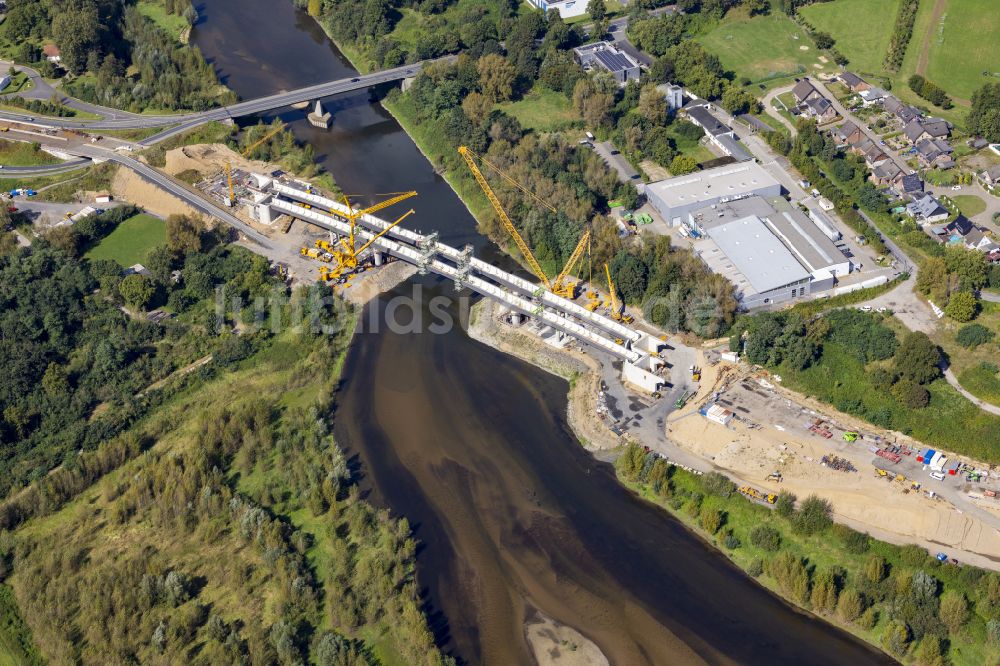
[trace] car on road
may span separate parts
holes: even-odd
[[[351,82],[359,82],[360,80],[360,78],[353,78],[352,77]]]
[[[866,305],[862,305],[864,306],[859,306],[859,310],[863,312],[871,312],[873,308],[871,307],[873,306]]]
[[[960,185],[955,185],[950,188],[954,191],[958,191],[962,189],[962,186]]]

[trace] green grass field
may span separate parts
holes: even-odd
[[[816,3],[799,8],[799,14],[819,30],[829,33],[837,40],[836,48],[850,59],[850,68],[859,72],[872,73],[882,71],[882,60],[887,49],[900,0],[837,0],[833,2]]]
[[[570,100],[563,94],[547,88],[539,84],[521,100],[500,104],[498,108],[516,118],[524,128],[529,128],[541,131],[551,131],[563,128],[567,125],[580,120]]]
[[[1000,82],[1000,7],[995,0],[949,0],[948,4],[939,26],[934,26],[934,35],[931,41],[927,77],[955,96],[968,100],[979,87],[988,82]]]
[[[808,72],[815,73],[823,70],[813,66],[821,54],[805,31],[782,13],[774,12],[770,15],[747,18],[743,12],[729,12],[725,19],[710,32],[697,38],[705,48],[719,57],[725,68],[736,72],[737,76],[746,76],[755,82],[784,75],[791,75]],[[830,72],[835,66],[832,60],[823,66]]]
[[[125,267],[143,262],[151,249],[166,242],[165,223],[160,219],[147,214],[140,214],[126,220],[85,255],[89,259],[112,259]]]
[[[891,81],[893,94],[908,103],[931,108],[934,113],[960,125],[965,114],[964,105],[978,87],[987,82],[1000,82],[1000,40],[995,39],[1000,27],[1000,15],[995,0],[948,0],[940,20],[932,26],[935,1],[927,0],[921,3],[917,15],[910,44],[899,73],[888,73],[882,65],[900,0],[834,0],[805,6],[798,11],[811,25],[832,35],[836,40],[836,48],[850,60],[848,68],[864,77],[886,77]],[[926,46],[928,59],[925,76],[948,92],[956,102],[955,108],[948,110],[934,108],[911,91],[906,83],[908,78],[918,70],[921,54]]]
[[[959,195],[951,197],[954,202],[959,208],[962,213],[967,217],[972,217],[983,213],[986,209],[986,204],[981,197],[973,195]]]
[[[142,14],[153,21],[157,26],[170,35],[178,42],[187,43],[186,35],[190,27],[186,19],[182,16],[168,13],[163,5],[154,0],[140,0],[135,7]]]
[[[0,164],[12,166],[34,166],[60,163],[59,159],[37,148],[35,144],[17,141],[0,140]]]

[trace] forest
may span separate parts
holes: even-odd
[[[167,244],[153,250],[146,262],[152,274],[122,276],[121,266],[80,256],[134,210],[116,211],[80,221],[60,238],[38,239],[29,250],[1,243],[3,371],[4,500],[0,504],[0,642],[25,663],[360,664],[445,664],[422,613],[414,573],[415,543],[407,523],[363,501],[345,454],[331,437],[329,418],[355,314],[318,284],[292,292],[269,274],[266,259],[230,245],[195,219],[174,217],[167,222]],[[217,288],[227,303],[266,296],[278,325],[255,326],[255,308],[230,306],[220,322],[214,305]],[[139,312],[162,304],[178,315],[161,325],[148,324]],[[200,357],[209,361],[190,374],[171,372]]]
[[[83,253],[136,211],[124,205],[53,230],[30,249],[16,249],[4,242],[7,251],[0,259],[0,395],[0,442],[0,496],[39,477],[128,428],[148,410],[149,404],[138,396],[143,388],[206,353],[238,355],[252,349],[253,340],[204,335],[204,329],[216,330],[212,298],[217,284],[244,298],[264,293],[276,282],[268,274],[267,261],[242,249],[222,243],[218,233],[205,231],[199,221],[180,217],[168,221],[168,244],[154,249],[145,262],[152,275],[122,275],[123,267],[110,260],[90,261],[82,258]],[[146,309],[163,305],[182,316],[159,325],[150,323],[140,314]],[[177,282],[172,277],[173,271],[180,271]]]
[[[41,45],[51,41],[58,46],[66,78],[63,87],[68,94],[90,102],[136,112],[148,109],[165,110],[200,110],[236,101],[235,94],[219,84],[213,70],[197,48],[181,44],[136,9],[135,5],[114,0],[9,0],[7,18],[1,28],[6,38],[17,45],[13,55],[19,63],[37,67],[45,76],[58,76],[62,72],[41,56]],[[182,15],[192,22],[197,16],[190,2],[164,1],[165,10]]]

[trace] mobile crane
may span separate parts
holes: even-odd
[[[525,188],[495,165],[474,153],[467,146],[462,146],[457,150],[463,157],[480,187],[486,195],[497,214],[501,224],[514,241],[531,270],[539,280],[544,289],[564,298],[574,299],[577,294],[578,282],[567,282],[567,278],[585,250],[589,249],[590,231],[585,231],[566,264],[555,280],[550,281],[537,260],[509,217],[495,193],[476,163],[477,159],[512,185],[552,212],[557,212],[555,208]]]

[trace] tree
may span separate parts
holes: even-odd
[[[956,340],[958,344],[969,349],[973,349],[983,344],[990,342],[995,336],[994,332],[980,324],[969,324],[961,328],[956,335]]]
[[[824,531],[832,525],[832,507],[828,501],[815,495],[811,495],[803,501],[801,506],[792,519],[792,526],[795,531],[802,534],[811,535]]]
[[[715,534],[722,527],[724,520],[724,514],[719,510],[706,507],[702,507],[701,511],[700,520],[701,525],[705,530],[711,534]]]
[[[602,21],[607,15],[607,8],[605,0],[589,0],[587,7],[587,12],[594,21]]]
[[[792,516],[795,510],[795,505],[797,498],[794,494],[786,490],[779,491],[775,504],[775,509],[778,514],[786,518]]]
[[[896,353],[894,363],[895,370],[900,376],[910,379],[919,384],[926,384],[940,375],[940,350],[924,332],[915,331],[907,334],[901,343]]]
[[[202,246],[201,236],[205,226],[200,219],[183,215],[175,214],[168,217],[166,221],[166,229],[167,245],[175,254],[182,254],[200,251]]]
[[[694,159],[686,155],[678,155],[670,162],[669,170],[673,175],[678,176],[687,174],[698,170],[698,164]]]
[[[823,570],[817,574],[814,581],[810,598],[810,602],[815,610],[829,613],[833,613],[836,608],[838,595],[837,582],[833,572],[829,570]]]
[[[805,565],[801,559],[790,552],[784,550],[766,563],[766,570],[769,575],[776,580],[782,591],[800,603],[806,603],[809,598],[809,575]]]
[[[476,65],[480,80],[480,87],[484,96],[493,102],[499,102],[509,100],[513,93],[513,88],[517,75],[514,65],[501,55],[490,53],[480,58]]]
[[[489,115],[493,106],[491,100],[484,95],[475,91],[471,91],[465,98],[462,103],[462,110],[472,123],[478,126],[482,124]]]
[[[42,378],[42,388],[49,397],[59,397],[67,394],[69,390],[68,374],[64,367],[53,362],[50,362]]]
[[[911,639],[910,632],[906,624],[897,620],[891,620],[883,631],[882,644],[889,652],[898,656],[902,656],[906,651]]]
[[[780,549],[781,539],[780,531],[770,526],[766,525],[758,525],[751,529],[749,536],[751,544],[757,547],[770,552],[775,552]]]
[[[751,17],[757,15],[766,15],[770,13],[771,7],[770,0],[745,0],[744,5],[747,9]]]
[[[975,91],[971,99],[971,108],[967,120],[967,125],[970,131],[991,142],[1000,142],[1000,83],[987,83]]]
[[[597,86],[593,77],[585,77],[578,80],[574,86],[573,97],[574,106],[587,125],[597,128],[608,124],[614,99],[612,93],[600,91]]]
[[[124,277],[119,285],[119,294],[127,305],[134,310],[142,310],[147,305],[155,290],[149,280],[143,275],[135,273]]]
[[[930,257],[921,264],[917,276],[916,287],[919,292],[927,296],[933,301],[939,303],[944,302],[947,296],[949,269],[943,258],[937,257]]]
[[[950,298],[944,310],[945,314],[956,321],[961,322],[967,322],[973,319],[976,315],[978,308],[978,302],[975,296],[969,292],[963,291],[953,294]]]
[[[662,125],[666,122],[667,116],[667,108],[663,94],[657,88],[655,84],[647,84],[641,88],[637,109],[637,113],[655,125]]]
[[[920,409],[927,406],[930,400],[930,393],[924,387],[910,379],[904,378],[898,381],[891,389],[892,395],[902,404],[911,409]]]
[[[853,588],[847,588],[840,596],[837,605],[836,612],[838,617],[845,622],[853,622],[858,619],[864,610],[864,602],[860,593]]]
[[[946,593],[942,596],[939,611],[939,617],[952,634],[957,634],[969,619],[969,611],[968,602],[964,595],[960,592],[951,591]]]
[[[941,638],[934,636],[928,635],[923,637],[914,652],[916,663],[920,666],[944,666],[945,663]]]
[[[755,97],[748,92],[735,87],[731,87],[726,89],[722,96],[722,105],[731,115],[737,115],[758,110],[760,105]]]

